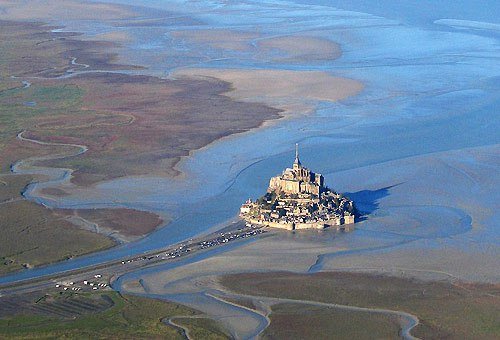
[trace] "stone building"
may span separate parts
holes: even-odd
[[[321,229],[332,227],[339,229],[346,229],[345,225],[355,223],[355,209],[352,201],[342,195],[331,190],[325,186],[323,175],[312,172],[301,164],[298,153],[298,146],[296,145],[295,159],[292,168],[287,168],[281,175],[271,178],[267,192],[264,196],[255,201],[249,199],[240,207],[240,217],[249,223],[290,230],[307,229]]]
[[[281,175],[271,178],[269,185],[268,192],[275,192],[278,194],[282,193],[290,195],[295,194],[310,194],[318,196],[325,190],[324,185],[324,179],[321,174],[317,174],[302,166],[299,157],[298,150],[298,146],[296,143],[296,153],[293,167],[285,169]]]

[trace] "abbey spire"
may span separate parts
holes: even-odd
[[[341,194],[336,193],[325,185],[323,176],[310,170],[301,164],[299,157],[298,143],[295,147],[295,159],[292,168],[287,168],[280,174],[270,179],[267,193],[256,201],[248,200],[240,207],[240,215],[248,224],[266,226],[290,230],[315,228],[320,229],[328,227],[345,228],[340,225],[355,223],[355,209],[352,202]]]
[[[298,143],[296,143],[295,146],[295,158],[293,166],[294,170],[295,168],[299,168],[301,167],[301,163],[299,157]]]

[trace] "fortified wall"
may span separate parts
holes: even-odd
[[[342,195],[335,192],[325,186],[323,175],[311,171],[302,165],[299,158],[298,145],[296,145],[295,159],[292,168],[287,168],[279,175],[270,179],[266,195],[255,201],[249,200],[240,207],[240,217],[252,224],[261,225],[288,230],[311,229],[321,229],[332,227],[343,229],[343,225],[355,223],[355,209],[352,201]]]

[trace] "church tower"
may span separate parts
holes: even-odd
[[[293,164],[293,168],[294,170],[298,170],[298,169],[302,168],[302,166],[299,157],[298,143],[296,143],[295,148],[295,159]]]

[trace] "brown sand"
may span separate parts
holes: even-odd
[[[363,88],[363,84],[354,80],[332,76],[324,72],[310,71],[253,70],[219,70],[198,68],[200,69],[183,69],[175,72],[174,76],[179,77],[210,78],[216,78],[231,83],[235,89],[227,93],[231,98],[251,102],[263,102],[269,105],[290,111],[290,107],[307,107],[307,101],[338,101],[359,93]]]
[[[307,36],[287,36],[267,38],[256,32],[250,32],[216,29],[182,30],[171,32],[171,36],[175,38],[185,40],[189,42],[208,45],[213,48],[244,52],[253,52],[265,59],[293,62],[307,61],[308,62],[330,60],[336,59],[341,56],[341,49],[339,45],[332,41],[323,38]]]
[[[80,37],[81,40],[93,40],[106,41],[116,43],[121,43],[119,44],[131,42],[133,39],[128,32],[124,31],[116,30],[118,31],[114,31],[98,34],[89,38],[83,37],[85,36]]]
[[[153,231],[164,222],[160,217],[153,213],[131,209],[120,208],[118,209],[90,209],[68,210],[59,209],[57,212],[66,216],[77,216],[96,224],[105,229],[115,231],[125,236],[143,236]]]
[[[279,37],[261,40],[258,44],[259,48],[267,52],[276,51],[285,54],[281,57],[274,58],[277,60],[291,62],[305,61],[309,62],[316,61],[332,60],[340,57],[342,53],[341,49],[339,45],[329,40],[315,37],[297,36],[285,36],[283,37]]]
[[[39,20],[48,21],[56,19],[61,19],[72,20],[76,19],[85,20],[105,20],[129,18],[136,16],[129,7],[120,5],[90,2],[74,0],[64,0],[64,6],[61,5],[61,1],[53,0],[0,0],[0,19],[5,20],[28,20],[32,21]]]
[[[250,43],[251,40],[259,37],[259,34],[251,32],[234,31],[230,30],[214,29],[216,30],[183,30],[172,32],[171,35],[175,38],[191,41],[197,43],[207,44],[212,47],[216,48],[241,51],[249,51],[252,47]]]

